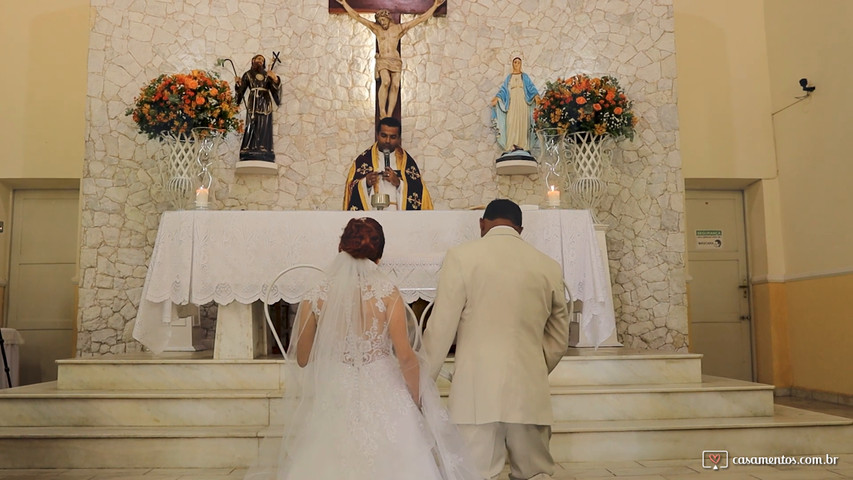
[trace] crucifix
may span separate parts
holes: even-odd
[[[446,15],[446,6],[439,8],[446,0],[349,0],[329,0],[329,13],[345,13],[372,31],[377,38],[375,76],[377,80],[376,95],[376,123],[382,118],[391,116],[399,120],[401,115],[400,110],[400,79],[402,71],[402,59],[400,53],[400,40],[409,29],[429,19],[434,14]],[[400,17],[402,13],[409,14],[420,13],[414,19],[400,24]],[[357,12],[375,12],[375,23],[360,16]]]

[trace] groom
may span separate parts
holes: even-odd
[[[440,273],[437,296],[423,339],[433,379],[437,377],[451,345],[456,336],[455,368],[449,399],[450,417],[459,427],[482,477],[494,480],[503,468],[508,450],[511,479],[550,479],[556,468],[548,447],[553,420],[548,375],[556,366],[567,349],[569,320],[560,264],[521,240],[522,214],[518,205],[509,200],[497,199],[488,205],[480,222],[481,238],[450,249],[446,254]]]

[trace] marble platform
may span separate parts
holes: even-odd
[[[226,468],[247,466],[255,456],[261,432],[268,424],[274,399],[282,395],[282,359],[214,360],[210,351],[157,356],[139,354],[111,358],[60,360],[58,381],[0,391],[0,469],[53,468]],[[553,428],[552,451],[559,462],[577,462],[699,458],[703,449],[726,449],[750,455],[840,454],[853,452],[853,420],[773,404],[773,386],[701,375],[701,355],[633,352],[623,348],[571,350],[550,377],[556,422]],[[447,382],[440,382],[440,390],[446,395]],[[452,359],[445,368],[452,370]]]

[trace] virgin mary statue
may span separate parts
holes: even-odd
[[[533,122],[532,116],[535,103],[539,97],[538,91],[528,75],[522,72],[522,59],[520,54],[513,54],[511,62],[512,71],[505,79],[496,95],[491,101],[493,125],[497,133],[497,141],[506,153],[517,150],[529,150],[534,146],[535,136],[532,128]]]

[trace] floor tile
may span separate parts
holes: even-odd
[[[837,480],[844,479],[845,477],[829,471],[821,467],[816,467],[810,470],[784,471],[780,471],[772,473],[758,473],[753,475],[760,480]]]
[[[723,471],[711,472],[700,472],[690,475],[664,475],[665,480],[757,480],[756,477],[746,473],[740,473]]]
[[[176,468],[172,469],[153,469],[149,474],[156,475],[166,475],[177,476],[181,478],[203,475],[209,477],[217,477],[228,476],[235,469],[231,468],[213,468],[209,469],[191,468]]]
[[[631,477],[645,475],[684,475],[696,473],[694,472],[696,471],[682,465],[678,465],[677,466],[643,467],[644,466],[629,468],[612,468],[608,469],[617,477]]]

